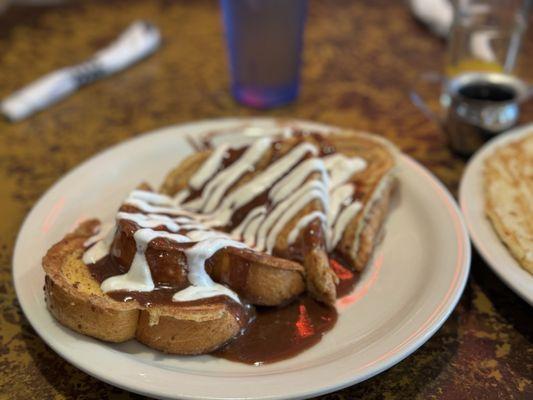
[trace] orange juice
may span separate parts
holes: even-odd
[[[458,62],[454,64],[448,63],[445,68],[445,73],[447,77],[453,77],[463,73],[472,72],[496,72],[500,73],[504,72],[504,67],[497,62],[486,61],[472,58],[463,59]]]

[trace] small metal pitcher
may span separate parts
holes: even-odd
[[[428,77],[434,81],[440,82],[444,88],[441,97],[441,103],[445,111],[445,117],[440,117],[439,113],[433,112],[415,91],[411,92],[411,98],[414,104],[429,117],[440,125],[448,137],[450,146],[455,152],[463,156],[470,156],[489,139],[515,125],[519,116],[519,104],[531,96],[532,90],[525,82],[513,76],[499,73],[466,73],[447,80],[434,74]]]

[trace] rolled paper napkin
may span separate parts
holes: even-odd
[[[434,32],[440,36],[447,37],[453,20],[453,8],[450,0],[409,0],[409,4],[412,11],[415,16],[424,23]]]
[[[153,24],[143,21],[136,21],[129,26],[113,43],[98,52],[89,60],[79,65],[63,68],[50,73],[33,82],[4,99],[0,105],[0,111],[12,121],[20,120],[66,97],[82,86],[126,68],[154,52],[161,42],[159,30]]]

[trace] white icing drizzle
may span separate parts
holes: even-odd
[[[172,298],[173,301],[178,302],[192,301],[201,299],[223,295],[229,297],[240,304],[240,300],[237,294],[228,288],[222,285],[217,283],[213,283],[213,285],[207,286],[190,286],[175,293]]]
[[[196,190],[201,189],[204,184],[211,178],[220,167],[224,158],[229,147],[227,144],[219,145],[191,178],[189,182],[189,186]]]
[[[88,239],[84,244],[85,247],[92,245],[84,253],[82,259],[85,264],[91,264],[97,262],[106,256],[109,252],[115,233],[115,227],[113,226],[108,227],[106,231],[104,224],[102,225],[99,232],[95,235]]]
[[[125,201],[126,204],[133,200],[138,202],[142,202],[146,207],[161,206],[167,206],[172,207],[174,203],[172,199],[168,196],[161,194],[149,191],[139,190],[133,190]]]
[[[119,220],[129,220],[134,222],[139,226],[143,228],[155,228],[161,226],[163,226],[171,232],[177,232],[180,230],[185,230],[189,231],[196,230],[204,230],[206,229],[204,225],[187,217],[182,216],[175,218],[168,217],[167,215],[155,214],[127,213],[125,212],[118,212],[116,219]]]
[[[352,198],[355,191],[355,185],[352,183],[347,183],[353,175],[365,169],[367,164],[365,160],[358,157],[350,158],[338,153],[321,158],[327,171],[326,176],[329,176],[328,185],[328,193],[329,201],[324,208],[327,210],[327,218],[322,214],[319,218],[325,221],[326,229],[326,246],[329,251],[333,250],[340,240],[349,222],[357,213],[361,208],[361,204],[352,203]],[[289,234],[288,243],[293,244],[303,229],[313,220],[317,217],[316,210],[308,214],[303,216]]]
[[[390,183],[391,177],[387,176],[379,182],[372,195],[368,202],[364,206],[363,215],[367,215],[368,210],[373,206],[375,202],[379,200],[382,197],[384,190],[388,188]],[[352,245],[351,253],[356,255],[359,248],[359,244],[360,234],[364,226],[364,221],[362,218],[359,223],[355,232],[355,239]]]
[[[165,238],[178,243],[193,243],[195,244],[182,250],[187,259],[188,269],[188,279],[191,285],[173,295],[173,301],[191,301],[215,296],[224,295],[240,303],[238,295],[226,287],[214,282],[205,271],[205,262],[218,251],[225,247],[246,248],[247,246],[230,238],[227,234],[211,230],[207,230],[205,226],[186,215],[172,205],[172,199],[165,196],[143,191],[133,191],[126,201],[126,205],[134,203],[142,211],[152,211],[158,208],[163,208],[172,215],[180,215],[176,217],[153,213],[144,214],[138,213],[117,212],[116,221],[127,220],[136,223],[140,228],[132,235],[136,245],[136,251],[131,265],[127,273],[111,277],[102,282],[101,287],[104,292],[122,290],[148,292],[154,290],[155,286],[146,257],[146,250],[150,242],[157,238]],[[115,230],[113,230],[104,239],[99,241],[84,254],[84,260],[87,264],[94,263],[109,253]],[[153,229],[164,226],[170,232]]]
[[[249,181],[227,193],[231,186],[242,174],[223,185],[219,183],[226,178],[231,167],[217,173],[230,146],[218,147],[200,168],[199,179],[205,186],[201,196],[183,205],[190,211],[210,216],[208,226],[225,226],[230,222],[234,211],[247,204],[264,191],[268,191],[269,210],[264,205],[260,205],[251,210],[240,224],[232,229],[231,236],[261,251],[271,252],[275,244],[277,236],[298,212],[310,202],[318,198],[326,212],[314,210],[311,214],[321,219],[325,225],[327,248],[332,250],[338,243],[347,225],[346,218],[350,215],[355,216],[359,209],[356,205],[345,211],[352,201],[355,188],[353,183],[347,183],[353,175],[365,169],[367,164],[364,159],[357,157],[350,158],[342,154],[337,153],[319,158],[317,148],[309,142],[301,142]],[[252,170],[259,158],[257,140],[233,165],[237,171]],[[314,219],[309,215],[303,215],[291,232],[289,244],[293,243],[304,228]],[[321,179],[307,182],[310,175],[317,172],[321,174]],[[176,199],[183,197],[183,193],[190,193],[187,188],[176,194]],[[209,199],[209,193],[213,194],[216,189],[217,193],[214,199]],[[265,141],[262,150],[261,157],[267,149]],[[248,154],[254,154],[254,157],[244,157]],[[310,153],[313,157],[305,158]],[[338,218],[342,213],[343,219]]]
[[[261,217],[266,213],[266,209],[264,206],[256,207],[249,212],[243,220],[237,227],[233,229],[231,233],[233,237],[243,237],[247,229],[249,229],[250,224],[254,223],[254,219],[255,220]]]
[[[339,153],[335,153],[331,155],[322,158],[330,177],[330,187],[333,188],[338,186],[346,182],[356,173],[365,169],[367,165],[366,161],[362,158],[356,157],[351,158]]]
[[[197,286],[212,286],[213,282],[209,276],[205,271],[204,265],[205,261],[216,253],[216,252],[225,247],[246,248],[244,244],[235,241],[227,237],[220,235],[217,236],[209,235],[190,248],[184,250],[188,262],[189,270],[188,278],[192,285]]]
[[[265,250],[270,253],[273,248],[278,235],[286,224],[302,209],[310,202],[315,199],[323,200],[328,198],[321,182],[315,181],[309,181],[297,190],[290,196],[276,206],[268,215],[266,219],[262,222],[257,235],[256,247],[260,250]],[[322,204],[325,209],[327,204]]]
[[[253,245],[259,250],[272,251],[277,236],[287,222],[298,213],[301,208],[316,198],[320,199],[323,206],[327,208],[328,199],[327,190],[327,172],[322,160],[316,157],[318,151],[316,147],[310,143],[304,142],[299,144],[259,173],[251,180],[227,194],[227,190],[241,175],[236,176],[234,180],[223,185],[219,183],[228,175],[227,171],[233,168],[238,171],[247,171],[251,170],[260,157],[247,157],[247,153],[258,154],[257,148],[251,152],[257,142],[255,142],[244,154],[227,169],[216,174],[207,182],[204,190],[199,198],[183,205],[188,209],[195,212],[210,213],[210,218],[220,226],[224,226],[229,223],[234,211],[248,203],[265,190],[269,190],[269,198],[272,208],[268,214],[264,206],[257,207],[250,211],[243,221],[231,231],[232,237],[242,240],[248,245]],[[218,171],[224,155],[214,153],[208,160],[210,164],[209,171]],[[323,180],[304,183],[312,172],[320,172]],[[269,139],[261,144],[261,158],[270,147],[271,143]],[[214,194],[217,189],[217,195],[212,199],[208,199],[209,193]],[[304,159],[307,154],[311,154],[314,158]],[[226,193],[224,200],[219,200]],[[177,194],[181,196],[182,191]],[[218,207],[213,207],[219,203]]]
[[[200,197],[184,204],[186,209],[200,213],[207,214],[221,226],[225,225],[230,221],[233,211],[246,204],[259,194],[266,190],[271,188],[273,184],[300,162],[306,154],[317,155],[317,148],[309,143],[302,143],[296,146],[289,152],[273,163],[247,183],[242,185],[227,195],[221,203],[221,200],[228,190],[230,186],[240,178],[244,172],[253,170],[254,166],[264,155],[271,145],[271,139],[263,138],[258,140],[237,160],[231,166],[215,175],[206,185]],[[325,177],[325,169],[320,161],[315,160],[307,164],[309,167],[318,165]],[[218,171],[220,165],[211,165],[210,170]],[[308,171],[303,175],[304,180],[311,172],[311,168],[306,167]],[[218,156],[214,159],[221,163],[224,157]],[[300,168],[300,173],[294,176],[301,176],[305,171]],[[176,196],[182,197],[181,191]]]
[[[325,217],[323,212],[319,211],[314,211],[301,218],[290,232],[288,236],[288,245],[293,244],[299,236],[302,229],[306,227],[309,224],[316,219],[320,219],[324,229],[327,226]]]
[[[362,205],[359,201],[351,202],[355,191],[355,185],[349,182],[353,175],[364,170],[367,165],[366,161],[362,158],[356,157],[351,158],[339,153],[336,153],[323,158],[330,177],[330,182],[329,191],[331,204],[327,214],[328,230],[326,236],[326,244],[328,251],[333,250],[337,245],[341,239],[349,223],[357,214],[362,209]]]
[[[165,214],[179,217],[190,218],[191,220],[202,221],[206,220],[209,216],[191,212],[182,208],[177,208],[177,203],[175,199],[165,195],[141,190],[133,190],[124,202],[124,204],[133,206],[146,213],[153,214]]]
[[[173,232],[177,232],[179,229],[179,225],[171,218],[165,215],[153,214],[129,213],[123,212],[119,212],[116,217],[116,220],[127,220],[135,222],[139,226],[143,228],[154,228],[160,226],[165,226],[169,231]]]
[[[154,290],[155,287],[145,253],[148,245],[153,239],[160,237],[169,239],[179,243],[183,243],[192,241],[187,237],[182,235],[160,231],[155,231],[149,228],[143,228],[136,231],[133,236],[136,244],[136,252],[129,270],[124,274],[111,277],[102,282],[101,289],[105,292],[121,290],[146,292]]]
[[[174,200],[176,204],[180,204],[190,195],[190,191],[186,189],[181,191],[175,195]]]
[[[328,178],[327,172],[322,159],[316,158],[310,158],[312,159],[307,159],[302,162],[293,169],[290,174],[281,179],[272,189],[269,194],[269,197],[276,202],[276,199],[283,199],[293,192],[294,189],[302,185],[312,172],[320,172],[322,182],[325,188],[327,188],[329,179]],[[327,199],[324,203],[327,204]]]
[[[362,208],[362,203],[355,201],[343,209],[340,213],[334,224],[333,229],[330,240],[328,244],[328,248],[332,249],[336,247],[342,236],[346,228],[349,223]]]
[[[248,203],[261,193],[271,188],[273,184],[300,162],[305,155],[310,154],[315,155],[319,152],[312,144],[304,142],[296,146],[281,158],[277,160],[248,182],[235,189],[235,190],[228,194],[216,212],[216,218],[222,225],[226,225],[230,221],[233,211]]]
[[[84,242],[84,247],[87,248],[91,246],[95,243],[101,240],[108,234],[109,230],[113,228],[113,224],[109,223],[105,223],[103,224],[99,224],[96,228],[96,229],[95,233]]]
[[[243,238],[244,242],[249,246],[254,246],[256,242],[256,236],[259,229],[264,220],[267,213],[267,210],[265,206],[260,206],[251,211],[256,214],[257,217],[250,221],[246,227],[243,234]]]
[[[164,214],[175,215],[182,215],[184,211],[177,209],[170,206],[162,206],[152,205],[143,200],[132,198],[127,198],[125,204],[133,206],[145,212],[152,213]]]
[[[174,294],[173,301],[189,301],[223,294],[239,302],[238,296],[225,286],[215,283],[205,271],[205,262],[219,250],[226,247],[244,248],[253,246],[257,250],[272,253],[279,235],[285,226],[312,201],[319,200],[323,210],[314,210],[300,218],[290,232],[287,239],[289,244],[294,243],[304,228],[318,218],[324,227],[327,247],[331,251],[339,243],[346,228],[363,206],[360,202],[352,201],[356,186],[350,181],[354,174],[366,168],[366,161],[360,158],[349,158],[339,153],[319,158],[317,148],[311,143],[301,142],[250,180],[233,190],[229,190],[243,175],[254,170],[257,164],[271,148],[272,138],[261,138],[254,142],[228,168],[221,168],[230,146],[223,145],[214,150],[190,180],[190,186],[177,193],[174,198],[152,192],[133,190],[124,203],[133,206],[141,211],[132,213],[118,212],[116,220],[129,220],[141,227],[135,233],[136,252],[128,273],[109,278],[102,283],[102,290],[106,292],[115,290],[150,291],[155,287],[145,253],[150,240],[161,237],[180,243],[195,243],[182,250],[187,259],[190,286]],[[259,205],[248,212],[240,224],[232,229],[230,235],[211,229],[225,227],[230,223],[234,212],[266,191],[268,196],[268,203]],[[108,254],[114,234],[112,230],[105,238],[95,243],[84,255],[84,261],[92,264]],[[203,189],[198,197],[179,206],[190,194],[192,190]],[[312,173],[320,173],[320,179],[308,180]],[[155,231],[154,228],[164,226],[168,231]]]
[[[327,208],[327,193],[326,186],[324,181],[309,181],[301,186],[300,171],[294,171],[295,175],[295,179],[290,179],[293,173],[289,174],[286,178],[279,182],[284,184],[283,189],[287,188],[289,190],[276,190],[277,184],[269,194],[275,193],[270,199],[273,205],[273,209],[267,214],[266,206],[262,205],[254,208],[250,212],[240,225],[235,228],[232,232],[233,237],[242,237],[247,245],[254,246],[257,250],[271,253],[277,237],[285,225],[306,205],[315,199],[319,199],[324,209]]]
[[[197,203],[195,202],[186,203],[184,207],[205,213],[212,213],[220,203],[221,199],[226,193],[229,187],[239,179],[244,174],[251,171],[256,163],[261,160],[263,156],[270,148],[271,140],[267,138],[261,138],[254,142],[242,155],[242,156],[228,167],[217,174],[207,183],[200,197],[201,201]]]
[[[330,197],[330,203],[327,215],[328,226],[333,226],[342,207],[345,202],[350,201],[354,193],[355,189],[353,184],[344,184],[329,191]]]

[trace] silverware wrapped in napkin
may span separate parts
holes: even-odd
[[[158,47],[161,40],[159,31],[153,24],[143,21],[136,21],[129,26],[116,40],[107,47],[99,51],[87,61],[81,64],[60,69],[50,73],[33,82],[12,94],[0,103],[0,111],[8,118],[13,121],[21,120],[42,109],[68,96],[80,87],[124,69],[154,52]]]

